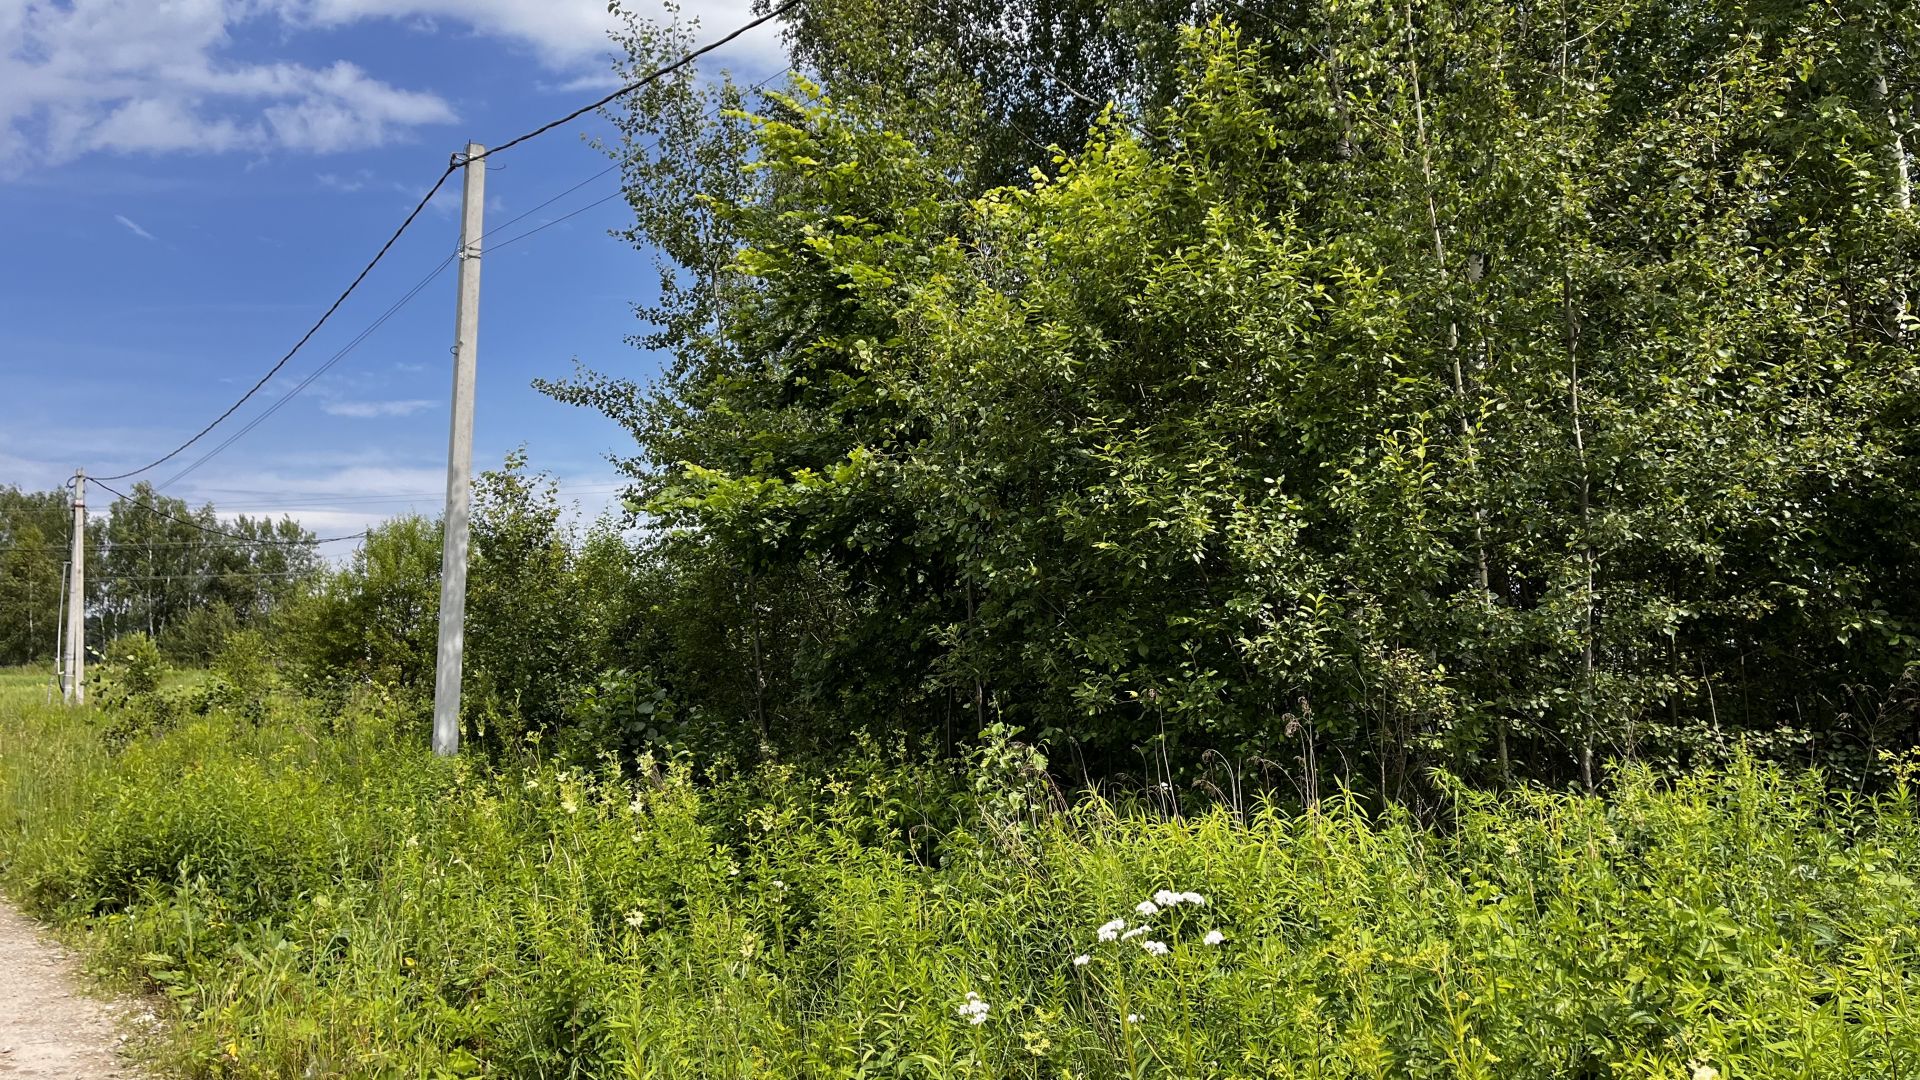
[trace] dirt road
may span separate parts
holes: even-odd
[[[129,1080],[142,1075],[121,1053],[126,1012],[81,992],[76,959],[42,933],[39,927],[10,907],[0,903],[0,1078],[7,1080]]]

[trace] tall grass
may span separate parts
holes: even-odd
[[[1863,801],[1752,765],[1671,785],[1626,775],[1607,799],[1521,791],[1497,798],[1460,793],[1445,825],[1428,828],[1333,800],[1314,815],[1218,812],[1170,821],[1088,799],[1066,813],[933,828],[914,768],[865,765],[834,781],[777,769],[711,787],[672,767],[637,782],[538,765],[501,771],[431,759],[377,707],[334,721],[296,717],[260,726],[216,716],[107,752],[92,719],[11,692],[0,705],[0,857],[8,890],[39,913],[82,929],[107,965],[167,996],[177,1020],[165,1052],[174,1067],[203,1076],[869,1077],[1920,1077],[1920,840],[1908,791]]]

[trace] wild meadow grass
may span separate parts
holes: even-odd
[[[1524,790],[1496,797],[1459,792],[1447,819],[1427,826],[1332,799],[1313,814],[1215,809],[1174,820],[1085,797],[1068,810],[1000,816],[938,794],[931,767],[853,762],[838,779],[778,768],[712,781],[668,765],[636,780],[536,763],[503,768],[431,759],[414,731],[375,706],[328,719],[283,709],[261,726],[217,714],[108,749],[96,714],[64,711],[12,680],[0,689],[0,859],[11,896],[90,941],[101,964],[171,1003],[164,1063],[199,1076],[858,1077],[1806,1077],[1920,1077],[1920,840],[1910,791],[1859,799],[1753,764],[1673,784],[1623,775],[1604,799]]]

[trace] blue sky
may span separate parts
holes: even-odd
[[[46,489],[84,465],[93,474],[117,473],[165,452],[215,416],[296,341],[469,138],[491,145],[571,110],[611,88],[604,0],[0,0],[0,482]],[[454,275],[449,269],[361,345],[256,429],[163,491],[230,511],[289,513],[323,534],[352,531],[395,512],[437,512],[444,483]],[[660,363],[625,340],[641,328],[630,307],[653,292],[650,256],[606,235],[630,216],[615,198],[483,259],[475,468],[490,467],[518,444],[592,515],[617,497],[605,453],[632,447],[624,433],[596,414],[556,404],[529,388],[533,377],[566,375],[575,363],[645,379]],[[344,308],[261,394],[201,443],[144,478],[164,481],[258,415],[361,332],[457,245],[458,176]],[[606,125],[590,118],[502,154],[487,177],[489,224],[513,217],[608,166],[584,141]],[[757,81],[783,65],[775,28],[765,27],[705,61]],[[744,0],[685,3],[706,41],[751,18]],[[617,190],[610,174],[509,228],[508,235],[558,218]]]

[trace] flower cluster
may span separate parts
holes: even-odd
[[[1161,957],[1169,955],[1172,949],[1166,942],[1149,936],[1155,928],[1146,920],[1184,905],[1199,908],[1208,906],[1208,898],[1197,892],[1161,889],[1135,906],[1135,913],[1143,920],[1130,927],[1125,918],[1116,918],[1099,926],[1095,931],[1097,940],[1102,943],[1138,941],[1141,949],[1150,956]],[[1208,946],[1219,946],[1225,942],[1225,935],[1219,929],[1209,929],[1202,938],[1202,943]],[[1072,963],[1075,968],[1087,967],[1094,959],[1089,952],[1074,956]]]
[[[977,1026],[984,1024],[988,1018],[991,1006],[975,992],[969,991],[964,1002],[957,1009],[957,1015],[972,1025]]]

